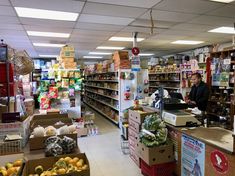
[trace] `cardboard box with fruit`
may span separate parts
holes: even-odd
[[[54,175],[61,176],[90,176],[90,169],[88,160],[85,154],[83,153],[79,153],[81,154],[74,154],[57,157],[51,157],[32,160],[27,161],[23,171],[23,176],[50,176]]]
[[[22,175],[22,171],[23,169],[24,163],[23,159],[18,159],[13,162],[8,162],[4,165],[6,166],[1,166],[0,169],[0,175],[3,176],[20,176]]]

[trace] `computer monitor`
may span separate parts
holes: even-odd
[[[170,92],[169,94],[171,98],[176,98],[177,99],[184,100],[182,94],[177,92]]]

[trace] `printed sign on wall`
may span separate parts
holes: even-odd
[[[181,154],[182,152],[181,159],[181,175],[184,176],[204,176],[205,160],[205,145],[204,143],[193,138],[184,134],[182,136],[182,143]]]

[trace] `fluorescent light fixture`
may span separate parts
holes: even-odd
[[[140,53],[139,56],[151,56],[155,54],[152,53]]]
[[[104,58],[101,56],[83,56],[83,58],[98,59]]]
[[[64,44],[57,44],[43,43],[33,43],[34,46],[45,47],[62,47],[66,45]]]
[[[174,44],[178,44],[191,45],[195,45],[200,44],[205,42],[203,41],[199,41],[185,40],[178,40],[170,43]]]
[[[126,47],[116,47],[104,46],[100,46],[95,49],[101,49],[114,50],[121,50],[125,48]]]
[[[65,38],[69,38],[70,36],[70,34],[68,33],[62,33],[48,32],[33,31],[27,31],[27,34],[30,36],[35,36],[48,37],[52,37]]]
[[[211,1],[225,3],[230,3],[234,1],[235,1],[235,0],[209,0]]]
[[[103,52],[89,52],[90,55],[111,55],[113,53]]]
[[[79,14],[77,13],[65,12],[61,11],[47,10],[31,8],[17,7],[15,7],[15,9],[19,17],[31,18],[44,19],[56,20],[67,21],[76,21],[78,17]]]
[[[112,37],[108,40],[113,41],[119,41],[128,42],[132,42],[135,40],[133,38],[129,37]],[[137,42],[143,41],[145,39],[143,38],[137,38]]]
[[[235,30],[234,27],[218,27],[220,28],[216,28],[208,31],[208,32],[219,33],[231,34],[235,34]]]
[[[39,57],[51,58],[55,58],[59,56],[57,55],[48,55],[44,54],[46,55],[42,54],[39,54]]]

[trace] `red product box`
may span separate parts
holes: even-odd
[[[4,97],[8,96],[7,91],[7,87],[7,83],[0,83],[0,97]],[[9,83],[11,84],[8,84],[9,87],[10,85],[10,89],[9,96],[15,96],[16,90],[16,85],[13,83]]]
[[[7,81],[7,75],[6,77],[7,73],[7,64],[5,63],[0,63],[0,83],[6,83]],[[12,82],[14,81],[13,76],[14,75],[13,64],[9,64],[9,81]]]
[[[166,163],[162,164],[158,164],[150,166],[141,159],[140,158],[140,163],[141,173],[146,176],[172,176],[172,175],[174,171],[175,166],[175,162]]]

